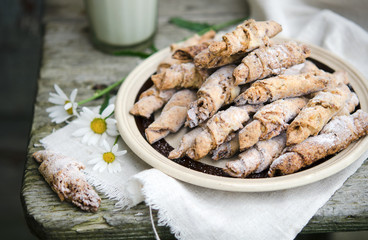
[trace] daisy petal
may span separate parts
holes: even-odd
[[[119,151],[114,154],[117,156],[122,156],[126,154],[127,152],[127,150],[121,150],[123,151]]]
[[[106,152],[109,152],[111,149],[108,143],[104,138],[102,141],[102,144]]]
[[[112,125],[116,125],[117,121],[116,120],[112,118],[109,118],[105,120],[107,124]]]
[[[116,144],[113,146],[111,151],[114,153],[116,152],[118,148],[118,144]]]
[[[67,110],[73,107],[72,103],[70,102],[66,103],[64,106],[64,110]]]
[[[107,169],[109,173],[113,173],[113,171],[112,164],[107,164]]]
[[[73,89],[73,91],[71,93],[70,97],[70,101],[73,102],[75,101],[78,90],[77,89]]]
[[[50,97],[48,100],[49,102],[57,105],[62,105],[64,104],[66,100],[59,97],[58,98],[54,97]]]
[[[72,136],[78,137],[82,136],[88,132],[89,130],[90,132],[90,129],[86,127],[85,128],[81,128],[72,133]]]
[[[95,164],[99,162],[100,160],[101,162],[101,158],[94,158],[90,160],[86,163],[91,164]]]
[[[67,117],[60,117],[53,119],[52,118],[52,122],[56,122],[54,123],[59,124],[67,120],[70,116],[65,116]]]
[[[99,172],[101,172],[105,171],[106,167],[107,169],[107,164],[103,162],[102,163],[100,169],[99,167]]]
[[[94,134],[90,131],[89,131],[83,136],[81,142],[82,140],[82,143],[86,144],[86,142],[89,146],[88,142],[89,144],[89,140],[93,135]]]
[[[105,118],[112,114],[115,108],[115,105],[113,104],[111,104],[105,108],[101,115],[103,117],[101,118]]]
[[[101,137],[97,134],[93,133],[91,137],[89,138],[88,145],[91,145],[96,146],[100,138]]]
[[[57,84],[54,84],[54,87],[58,95],[62,97],[63,98],[68,99],[68,98],[65,94]]]

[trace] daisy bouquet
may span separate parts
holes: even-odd
[[[98,153],[91,156],[88,164],[93,165],[93,171],[99,172],[101,173],[106,171],[110,173],[116,173],[121,171],[121,158],[127,151],[123,149],[119,149],[118,142],[119,136],[114,115],[114,110],[115,106],[112,102],[109,96],[110,91],[122,83],[124,78],[100,91],[96,92],[92,97],[78,102],[76,100],[78,89],[72,89],[69,98],[58,85],[54,85],[55,92],[50,92],[49,102],[55,105],[46,109],[52,122],[59,124],[64,122],[68,124],[70,123],[70,119],[76,119],[72,122],[79,127],[78,129],[72,133],[72,136],[79,139],[81,143],[90,146],[95,147]],[[81,105],[104,96],[105,99],[101,106],[92,108],[86,107],[81,107]],[[114,139],[113,144],[109,144],[109,140]]]

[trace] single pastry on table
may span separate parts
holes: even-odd
[[[194,91],[188,89],[184,89],[179,91],[175,93],[164,107],[159,117],[145,129],[145,134],[148,141],[151,144],[165,137],[170,133],[174,133],[178,131],[182,127],[184,123],[186,118],[187,108],[190,103],[196,99],[196,95]]]
[[[92,186],[89,185],[85,178],[85,176],[82,172],[85,166],[71,158],[48,150],[42,150],[34,153],[33,156],[37,162],[41,163],[39,167],[40,172],[55,193],[56,192],[61,201],[71,202],[82,210],[92,212],[96,212],[100,205],[101,199],[95,191]]]
[[[253,51],[243,58],[241,62],[234,70],[235,84],[238,85],[247,83],[252,82],[256,80],[265,78],[274,75],[278,75],[283,73],[286,69],[298,64],[305,62],[306,58],[310,56],[310,49],[306,45],[297,43],[292,41],[279,44],[273,44],[269,46],[260,48]]]
[[[354,114],[346,116],[339,116],[327,123],[318,135],[309,137],[304,141],[290,147],[287,147],[283,153],[278,158],[274,160],[269,169],[268,174],[271,177],[279,175],[287,175],[298,171],[303,168],[312,164],[321,159],[338,152],[344,149],[354,141],[368,134],[368,114],[362,110],[358,110]]]

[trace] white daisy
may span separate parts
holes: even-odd
[[[116,173],[121,171],[121,167],[120,162],[123,158],[118,158],[124,155],[127,151],[126,150],[118,151],[118,144],[116,144],[111,148],[107,142],[103,141],[104,150],[102,151],[87,163],[93,165],[94,165],[93,170],[96,171],[103,172],[107,169],[109,173]]]
[[[56,91],[56,93],[50,93],[50,98],[47,100],[50,102],[56,104],[56,106],[50,107],[45,110],[49,113],[49,117],[53,120],[50,121],[57,123],[58,124],[63,122],[73,116],[78,116],[77,109],[78,104],[75,101],[77,93],[77,89],[73,89],[71,93],[69,99],[66,95],[61,89],[58,85],[55,84],[54,87]]]
[[[86,107],[83,107],[79,118],[74,122],[82,127],[71,134],[76,137],[82,137],[81,142],[90,145],[97,145],[98,143],[102,143],[104,139],[106,139],[107,135],[114,137],[118,135],[116,124],[116,120],[110,117],[113,113],[114,109],[114,104],[110,104],[112,105],[107,106],[105,110],[100,114],[94,112]]]

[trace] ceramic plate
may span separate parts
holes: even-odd
[[[207,188],[230,191],[243,192],[258,192],[279,190],[291,188],[308,184],[315,182],[337,173],[345,168],[355,161],[363,154],[368,143],[368,137],[363,138],[358,141],[351,144],[348,148],[334,156],[308,169],[289,175],[270,178],[252,178],[240,179],[223,176],[219,173],[225,161],[214,162],[206,158],[198,162],[185,160],[174,161],[167,158],[147,142],[141,133],[140,119],[134,117],[129,112],[141,91],[149,86],[149,78],[156,70],[159,63],[170,54],[169,47],[158,52],[147,59],[134,69],[129,75],[119,90],[116,101],[116,107],[115,114],[118,124],[119,131],[123,139],[133,152],[150,165],[173,177],[182,181]],[[360,108],[365,111],[368,111],[368,89],[367,82],[360,73],[342,59],[327,51],[319,47],[307,44],[311,49],[311,59],[322,64],[324,69],[337,70],[344,70],[349,74],[350,80],[350,84],[358,96],[360,101]],[[167,147],[176,147],[186,130],[184,129],[178,133],[169,135],[164,141]]]

